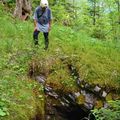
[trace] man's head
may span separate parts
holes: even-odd
[[[48,1],[46,0],[41,0],[40,5],[40,6],[44,9],[48,7]]]

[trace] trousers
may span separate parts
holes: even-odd
[[[38,42],[38,36],[40,32],[41,31],[35,30],[33,33],[34,44],[36,45],[40,44]],[[47,49],[49,44],[49,40],[48,37],[49,33],[47,32],[45,33],[43,33],[45,42],[45,49]]]

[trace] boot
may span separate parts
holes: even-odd
[[[45,48],[43,49],[47,50],[48,48],[48,43],[49,45],[48,41],[46,42],[45,43]]]
[[[40,45],[38,43],[38,39],[34,39],[34,44],[36,45]]]

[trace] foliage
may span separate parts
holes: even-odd
[[[108,40],[112,39],[119,40],[120,38],[119,32],[120,30],[120,15],[119,1],[109,0],[80,0],[82,1],[74,0],[49,0],[50,8],[52,9],[53,19],[54,21],[58,23],[66,26],[70,26],[75,29],[84,31],[83,30],[91,36],[96,38]],[[34,12],[35,7],[36,7],[40,4],[40,0],[33,0],[31,1],[33,10]],[[15,0],[9,0],[5,1],[9,6],[14,7]]]
[[[41,116],[44,114],[44,104],[43,87],[34,81],[30,80],[27,76],[28,72],[28,62],[31,58],[33,54],[33,52],[31,49],[32,44],[31,46],[30,44],[28,48],[28,42],[29,44],[31,38],[29,35],[29,37],[24,34],[24,31],[26,31],[26,34],[29,34],[29,28],[32,26],[27,25],[27,24],[17,20],[12,19],[10,14],[6,14],[1,5],[0,14],[1,14],[0,19],[0,33],[1,31],[0,37],[2,42],[0,44],[0,48],[1,52],[0,57],[0,120],[14,120],[12,119],[21,120],[28,120],[33,118],[37,113],[36,109],[40,108],[39,109]],[[39,98],[39,96],[40,95],[43,97]]]
[[[109,101],[110,107],[106,109],[104,108],[102,108],[98,110],[97,109],[93,110],[94,115],[96,116],[96,120],[119,120],[120,112],[120,101],[118,100],[116,101]]]
[[[120,38],[119,33],[120,29],[119,24],[120,26],[119,21],[120,16],[119,13],[119,3],[116,2],[116,3],[112,0],[108,1],[94,0],[80,0],[82,1],[74,0],[67,0],[69,1],[63,0],[65,1],[60,0],[56,1],[57,0],[51,0],[50,3],[53,12],[54,20],[58,22],[58,23],[62,23],[63,25],[70,26],[75,29],[84,31],[83,30],[91,36],[96,38],[109,40],[110,39],[116,39],[118,40]]]
[[[34,8],[40,5],[40,0],[32,0],[32,5],[33,9],[36,9]],[[35,10],[33,10],[33,11],[34,11]]]
[[[3,3],[6,4],[10,5],[11,4],[15,3],[15,0],[2,0]]]
[[[0,102],[0,117],[3,116],[1,117],[8,115],[9,115],[8,108],[7,110],[6,103],[6,99],[1,99]]]
[[[13,19],[9,13],[8,14],[4,11],[2,6],[0,6],[0,38],[2,42],[0,42],[0,48],[1,52],[0,57],[0,120],[14,120],[12,119],[20,120],[27,120],[31,119],[36,113],[37,106],[40,110],[40,114],[44,114],[44,102],[43,87],[34,81],[29,79],[27,75],[29,70],[29,66],[28,63],[38,66],[39,70],[35,73],[38,75],[41,73],[45,73],[48,78],[48,83],[53,83],[59,85],[58,87],[64,87],[65,92],[70,90],[74,91],[77,89],[75,85],[75,79],[71,76],[68,68],[68,64],[73,65],[76,69],[81,79],[92,84],[98,84],[101,86],[109,86],[109,88],[113,88],[116,90],[120,90],[120,44],[118,40],[113,39],[112,34],[106,37],[105,35],[109,28],[113,27],[115,31],[117,26],[112,26],[108,23],[109,19],[105,19],[105,21],[100,22],[98,19],[95,27],[91,23],[92,18],[90,18],[89,14],[84,14],[87,12],[83,12],[82,17],[78,20],[77,18],[75,25],[77,26],[71,26],[69,27],[58,25],[59,22],[64,21],[63,18],[66,19],[67,11],[66,7],[61,4],[60,5],[53,5],[53,14],[56,15],[57,21],[53,23],[52,27],[52,31],[50,33],[50,43],[48,51],[44,51],[44,44],[43,37],[40,33],[39,40],[40,46],[36,47],[33,44],[32,32],[33,32],[33,24],[29,21],[21,21]],[[112,31],[115,37],[119,39],[118,35],[119,31],[118,29],[116,33]],[[88,35],[98,36],[100,40],[99,40]],[[84,9],[88,12],[90,10],[87,10],[88,6],[87,3]],[[110,40],[108,41],[103,41],[104,36]],[[58,6],[65,12],[63,16],[63,12],[59,10]],[[56,9],[59,11],[60,15],[57,15]],[[82,23],[77,24],[78,21]],[[99,19],[103,21],[103,18]]]

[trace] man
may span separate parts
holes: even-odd
[[[40,4],[41,5],[37,7],[34,13],[34,18],[33,16],[34,20],[34,30],[33,37],[35,46],[36,45],[38,45],[38,36],[40,32],[43,32],[44,37],[45,41],[45,50],[47,50],[49,44],[49,40],[48,37],[51,26],[51,24],[52,16],[51,11],[48,6],[48,1],[46,0],[41,0]]]

